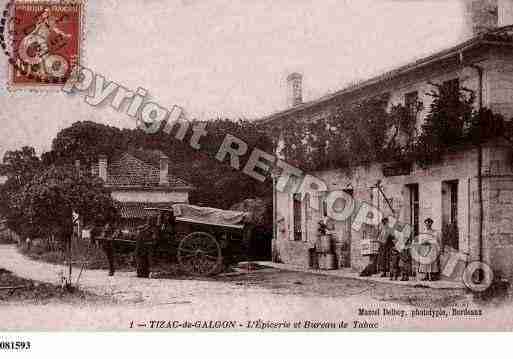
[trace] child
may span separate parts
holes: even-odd
[[[394,245],[391,249],[391,256],[390,267],[391,271],[390,280],[398,280],[399,276],[401,276],[401,281],[409,281],[410,263],[410,246],[407,242],[401,250]]]
[[[400,274],[401,268],[400,269],[401,253],[394,245],[390,250],[390,280],[397,280]]]

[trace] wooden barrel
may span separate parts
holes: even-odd
[[[335,254],[318,254],[319,268],[319,269],[324,270],[332,270],[336,268],[336,259]]]
[[[324,254],[333,252],[332,247],[332,240],[331,235],[323,235],[322,237],[321,235],[318,242],[319,244],[317,251],[320,253],[324,253]]]

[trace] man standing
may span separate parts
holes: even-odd
[[[153,257],[157,249],[157,243],[158,241],[160,228],[158,226],[157,219],[151,216],[147,218],[147,223],[137,228],[136,247],[135,253],[136,257],[136,269],[137,277],[144,278],[149,278],[150,274],[150,257]]]
[[[108,261],[109,267],[109,276],[113,276],[115,271],[115,263],[113,242],[115,238],[119,235],[120,231],[118,230],[113,230],[108,222],[103,228],[102,232],[98,238],[100,240],[100,244],[102,249],[105,253]]]

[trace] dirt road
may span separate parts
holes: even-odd
[[[135,277],[134,273],[120,273],[108,278],[105,271],[90,271],[84,272],[82,280],[82,289],[101,295],[108,295],[116,299],[115,303],[85,303],[75,304],[53,302],[43,305],[28,303],[0,304],[0,330],[22,329],[95,330],[132,330],[160,330],[156,327],[179,325],[176,329],[186,329],[188,323],[195,329],[209,329],[217,323],[234,323],[237,329],[248,329],[248,323],[272,321],[271,325],[288,322],[292,329],[294,322],[301,321],[301,329],[310,329],[314,326],[347,325],[346,329],[409,329],[433,328],[460,329],[483,329],[483,323],[488,323],[486,329],[499,328],[513,328],[513,318],[510,310],[506,307],[484,309],[479,317],[451,316],[452,308],[471,307],[475,305],[459,292],[441,292],[426,289],[397,287],[391,285],[373,284],[352,279],[340,279],[303,273],[268,270],[222,280],[208,280],[141,279]],[[1,266],[21,277],[57,283],[63,267],[30,260],[18,253],[15,246],[0,246]],[[358,315],[361,308],[368,310],[381,309],[379,316]],[[415,308],[422,308],[426,312],[413,319]]]

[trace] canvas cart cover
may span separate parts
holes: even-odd
[[[173,207],[174,215],[178,218],[185,218],[194,221],[205,223],[209,223],[224,226],[241,226],[250,222],[251,214],[246,212],[227,210],[223,210],[215,208],[195,206],[186,204],[175,204]]]

